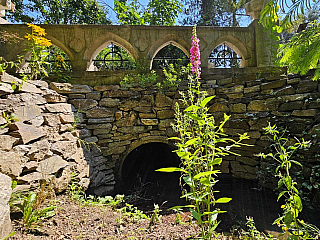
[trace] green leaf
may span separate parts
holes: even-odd
[[[200,139],[198,138],[194,138],[189,140],[184,144],[187,146],[192,145],[196,143],[198,143],[196,142]]]
[[[193,183],[190,176],[186,176],[184,177],[183,178],[183,179],[187,185],[188,184],[191,188],[193,185]]]
[[[279,202],[279,200],[284,194],[288,192],[289,191],[282,191],[278,196],[277,202],[278,200]]]
[[[294,198],[294,202],[295,206],[299,211],[300,213],[302,211],[303,207],[301,200],[301,198],[296,194],[292,197]]]
[[[170,140],[176,140],[181,141],[181,138],[175,137],[171,137],[167,139]]]
[[[213,171],[202,172],[198,174],[197,174],[192,178],[195,180],[196,180],[202,177],[218,173],[220,173],[220,170],[215,170]]]
[[[290,235],[287,239],[288,240],[299,240],[299,237],[294,235]]]
[[[191,208],[190,207],[190,212],[191,212],[193,217],[199,222],[201,222],[201,218],[199,213],[193,209]]]
[[[185,205],[183,206],[175,206],[168,209],[170,210],[174,210],[174,209],[178,210],[182,208],[193,208],[196,206],[192,205]]]
[[[222,161],[222,158],[214,158],[213,160],[209,162],[208,166],[216,165],[220,165]]]
[[[187,112],[194,111],[195,109],[195,111],[199,109],[201,107],[199,107],[195,105],[192,105],[188,107],[183,111]]]
[[[205,99],[201,101],[200,106],[201,107],[203,108],[204,107],[216,96],[209,96],[211,97],[206,97]]]
[[[295,163],[297,165],[298,165],[303,168],[302,164],[297,161],[293,160],[290,160],[290,162]]]
[[[227,203],[231,201],[232,199],[233,198],[222,197],[224,198],[220,198],[215,201],[217,203]]]
[[[189,113],[185,113],[187,116],[194,120],[199,121],[203,120],[203,119],[196,115]]]
[[[289,176],[288,176],[284,178],[284,180],[286,184],[287,189],[290,190],[291,190],[292,182],[292,178]]]
[[[176,153],[180,158],[185,159],[189,159],[189,157],[190,153],[186,152],[182,152],[178,151]]]
[[[287,226],[290,226],[291,222],[293,221],[294,215],[292,211],[290,211],[286,213],[284,217],[284,221]]]
[[[183,172],[187,173],[186,172],[184,169],[173,167],[170,167],[166,168],[161,168],[154,171],[165,172]]]

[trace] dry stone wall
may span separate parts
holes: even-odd
[[[70,180],[72,172],[76,172],[84,187],[89,187],[90,192],[99,195],[111,194],[117,182],[121,184],[121,169],[126,157],[132,150],[145,143],[154,142],[170,143],[167,138],[175,135],[171,127],[174,120],[174,105],[179,101],[180,95],[178,89],[161,93],[152,86],[144,88],[137,86],[122,88],[118,85],[91,86],[85,85],[74,85],[67,83],[48,83],[41,81],[23,83],[21,90],[14,92],[11,87],[11,82],[20,80],[4,74],[1,78],[0,93],[0,111],[9,114],[14,113],[20,121],[6,126],[7,120],[0,116],[0,125],[5,127],[0,129],[0,171],[18,182],[17,191],[36,187],[40,179],[47,176],[55,176],[55,187],[57,192],[63,191]],[[260,152],[266,152],[270,143],[262,128],[270,122],[286,129],[296,136],[312,140],[312,147],[305,155],[306,169],[319,159],[319,149],[318,144],[320,124],[319,116],[320,90],[319,83],[310,80],[310,76],[301,77],[293,76],[282,76],[271,69],[266,68],[263,74],[254,73],[249,69],[243,69],[240,74],[219,74],[203,73],[202,88],[207,90],[208,94],[217,96],[209,103],[210,111],[215,117],[217,123],[222,119],[224,113],[230,114],[231,118],[225,125],[225,132],[236,139],[238,133],[247,132],[252,139],[245,141],[254,147],[245,146],[234,151],[242,156],[226,156],[221,167],[222,172],[231,174],[235,177],[253,179],[257,178],[257,171],[265,168],[267,164],[254,155]],[[183,82],[179,88],[181,92],[187,89],[187,83]],[[70,131],[76,124],[78,129]]]
[[[248,74],[244,70],[241,76],[223,76],[215,74],[202,74],[202,88],[208,91],[209,95],[217,96],[209,103],[210,111],[216,118],[217,122],[221,121],[224,113],[230,114],[231,118],[225,126],[225,132],[234,138],[240,133],[247,132],[251,138],[245,142],[254,146],[251,147],[246,146],[234,151],[242,156],[227,156],[221,167],[223,173],[229,173],[236,177],[251,179],[257,178],[257,171],[265,166],[265,162],[254,155],[260,152],[266,152],[270,143],[264,133],[263,128],[270,122],[286,129],[296,136],[312,140],[312,146],[305,161],[309,164],[319,158],[319,150],[317,146],[320,128],[320,90],[319,83],[310,80],[311,77],[284,76],[273,74],[269,68],[269,74],[264,73],[264,78],[250,72],[248,68]],[[80,135],[83,140],[95,143],[99,146],[103,154],[98,161],[91,166],[94,174],[101,174],[101,169],[105,169],[109,173],[113,183],[113,174],[115,174],[116,182],[121,182],[121,166],[129,152],[142,144],[150,142],[163,142],[168,143],[167,138],[175,134],[170,125],[174,120],[174,104],[179,101],[180,96],[178,91],[168,91],[163,94],[153,87],[143,88],[136,86],[122,88],[118,85],[96,86],[92,87],[85,85],[73,85],[66,83],[51,83],[49,87],[68,97],[69,103],[73,104],[78,111]],[[186,82],[179,87],[182,91],[188,88]]]
[[[67,98],[48,88],[48,83],[41,81],[30,81],[23,84],[20,90],[13,91],[11,87],[12,82],[19,83],[21,80],[4,73],[0,79],[0,147],[0,172],[10,177],[18,183],[14,191],[19,191],[33,189],[37,187],[42,179],[52,180],[55,191],[59,193],[66,189],[71,179],[71,172],[76,173],[81,180],[81,184],[86,188],[89,183],[89,162],[92,156],[91,152],[86,153],[80,145],[78,140],[79,132],[73,129],[74,117],[73,106],[67,102]]]

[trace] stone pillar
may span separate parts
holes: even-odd
[[[72,67],[72,71],[75,72],[84,72],[86,71],[88,67],[88,63],[90,63],[86,60],[82,59],[82,55],[78,54],[77,55],[76,53],[75,58],[76,59],[70,60]]]
[[[252,17],[250,18],[254,21],[250,24],[255,28],[255,45],[256,59],[257,67],[273,66],[276,59],[276,50],[277,50],[276,46],[277,42],[271,39],[270,35],[271,31],[265,31],[264,27],[259,23],[260,15],[261,10],[262,10],[267,2],[267,0],[253,0],[246,4],[245,7],[246,13]]]
[[[11,233],[12,229],[10,217],[10,208],[8,202],[11,196],[12,191],[11,186],[12,181],[10,177],[4,174],[0,173],[0,239],[2,239],[9,235]]]
[[[5,10],[11,10],[11,0],[0,0],[0,17],[5,17]]]

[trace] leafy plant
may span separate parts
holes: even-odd
[[[309,176],[304,176],[303,171],[301,170],[296,172],[295,176],[296,175],[298,186],[300,196],[306,206],[312,209],[312,208],[317,207],[317,203],[318,202],[314,201],[316,197],[316,192],[318,192],[320,187],[320,165],[318,160],[310,169],[310,171],[311,171]]]
[[[8,67],[12,68],[16,66],[16,62],[14,61],[7,61],[2,57],[0,55],[0,75],[2,72],[6,72],[5,71]]]
[[[55,210],[56,206],[52,205],[49,205],[49,206],[42,209],[38,210],[35,206],[37,199],[37,195],[35,192],[31,192],[27,195],[29,196],[24,197],[23,203],[21,207],[21,210],[23,214],[23,219],[24,225],[27,229],[38,228],[39,224],[38,221],[40,221],[44,218],[48,218],[54,216],[55,214]]]
[[[254,219],[250,217],[246,217],[246,223],[247,231],[243,230],[241,231],[239,235],[239,239],[248,240],[271,240],[276,239],[270,234],[267,235],[262,232],[258,231],[255,225]]]
[[[69,58],[68,58],[67,54],[57,47],[53,45],[50,46],[45,50],[49,52],[48,59],[50,62],[50,64],[45,66],[48,73],[56,77],[58,82],[68,82],[71,78],[71,76],[67,74],[68,71],[69,73],[72,69]]]
[[[31,29],[31,34],[29,33],[26,34],[25,37],[28,41],[28,48],[24,51],[30,52],[31,56],[29,62],[28,69],[30,70],[30,74],[25,74],[23,77],[24,80],[30,80],[41,79],[44,77],[48,77],[47,69],[50,64],[46,60],[49,54],[46,48],[52,45],[51,41],[44,37],[46,34],[44,29],[36,25],[32,24],[27,24]]]
[[[127,74],[120,82],[120,86],[123,87],[129,87],[132,85],[136,84],[142,87],[146,87],[146,86],[155,84],[156,80],[157,80],[158,76],[155,71],[152,70],[150,73],[140,74],[134,75],[136,74]]]
[[[165,77],[165,78],[161,83],[160,81],[157,85],[158,89],[163,92],[169,90],[169,89],[173,89],[176,90],[180,84],[181,81],[183,77],[185,77],[190,71],[190,65],[186,66],[188,67],[176,65],[174,66],[173,64],[169,64],[168,67],[164,67],[163,69],[163,73]]]
[[[124,195],[117,195],[113,198],[112,196],[106,196],[102,197],[98,196],[98,197],[92,195],[88,195],[84,192],[83,187],[79,185],[79,184],[75,179],[75,175],[76,174],[72,173],[72,179],[70,184],[69,185],[69,195],[70,193],[72,199],[75,200],[80,203],[87,206],[110,206],[114,209],[119,207],[123,205],[124,199]]]
[[[154,208],[153,213],[151,216],[149,224],[149,227],[154,224],[158,222],[159,223],[161,223],[161,216],[159,214],[161,211],[158,204],[154,204]]]
[[[129,222],[134,222],[132,223],[138,222],[143,219],[150,219],[140,210],[136,208],[138,207],[133,207],[133,205],[126,203],[124,207],[123,207],[118,210],[121,214],[121,217],[118,219],[116,220],[121,224],[125,220]]]
[[[280,45],[278,52],[279,62],[280,66],[288,66],[288,70],[289,72],[305,74],[311,69],[316,69],[313,77],[314,81],[320,79],[320,72],[319,68],[320,58],[318,48],[320,41],[320,30],[318,21],[314,21],[306,24],[306,30],[300,32],[293,36],[289,42],[283,45]],[[280,40],[278,34],[284,30],[292,27],[294,21],[295,21],[308,10],[320,2],[317,0],[313,1],[309,0],[297,0],[293,1],[279,0],[269,0],[263,10],[261,11],[260,22],[267,30],[271,30],[275,34],[272,36],[274,40]]]
[[[241,135],[238,141],[228,138],[223,132],[223,126],[231,116],[224,115],[224,120],[217,126],[214,117],[208,112],[209,108],[207,106],[214,96],[207,97],[207,93],[200,90],[200,59],[199,40],[196,35],[196,31],[194,27],[193,42],[193,46],[190,51],[191,57],[192,72],[194,76],[189,75],[189,88],[186,94],[181,92],[182,100],[182,104],[188,108],[180,110],[179,104],[176,104],[176,119],[172,129],[177,132],[179,137],[173,137],[169,139],[177,141],[176,145],[178,149],[175,151],[182,161],[179,168],[172,167],[159,169],[156,171],[169,172],[173,172],[177,171],[181,172],[182,184],[184,195],[182,196],[191,202],[190,209],[192,215],[197,221],[201,228],[201,239],[212,239],[216,228],[219,224],[217,220],[218,214],[225,212],[215,208],[217,203],[228,203],[232,198],[223,197],[216,200],[215,195],[214,186],[219,181],[215,178],[220,171],[215,168],[222,163],[222,157],[231,154],[239,155],[231,151],[231,148],[243,145],[240,141],[250,138],[245,134]]]
[[[2,113],[3,118],[5,119],[7,123],[1,126],[0,127],[0,128],[4,128],[13,123],[13,122],[17,122],[20,120],[16,118],[15,114],[11,113],[13,114],[7,114],[4,110]]]
[[[291,158],[298,149],[305,149],[310,145],[310,141],[300,141],[296,139],[297,142],[293,145],[288,145],[288,139],[281,135],[274,124],[272,127],[269,122],[269,126],[265,128],[266,134],[271,134],[274,145],[275,153],[270,153],[266,154],[262,153],[258,155],[264,158],[270,157],[278,163],[276,170],[277,176],[279,179],[278,184],[278,188],[284,187],[285,189],[278,194],[278,202],[281,198],[285,198],[285,204],[280,207],[283,209],[283,214],[273,222],[283,229],[283,234],[287,233],[289,235],[288,239],[314,239],[320,236],[320,231],[315,226],[306,223],[302,220],[299,219],[299,213],[303,210],[303,205],[297,187],[297,183],[290,174],[290,170],[293,164],[302,167],[301,163]]]
[[[169,209],[172,210],[175,212],[175,218],[174,222],[175,224],[179,224],[183,223],[181,216],[182,209],[181,206],[175,206]]]

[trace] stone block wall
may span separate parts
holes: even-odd
[[[22,191],[36,188],[42,179],[46,179],[53,181],[52,185],[56,192],[62,192],[67,188],[70,181],[72,172],[76,173],[82,184],[85,188],[89,185],[89,164],[92,158],[92,153],[83,149],[80,145],[78,140],[79,134],[78,130],[73,130],[74,117],[73,106],[67,102],[67,98],[48,88],[48,84],[43,81],[33,81],[25,82],[19,90],[14,91],[11,86],[12,82],[20,83],[21,80],[4,73],[0,78],[0,172],[10,177],[18,183],[14,191]]]
[[[5,173],[18,182],[18,190],[35,187],[43,176],[55,176],[56,191],[62,191],[70,180],[70,172],[78,173],[82,184],[90,189],[90,193],[100,195],[111,194],[116,184],[121,184],[122,165],[126,157],[132,150],[145,143],[156,142],[171,144],[167,138],[175,135],[170,125],[174,122],[174,107],[180,96],[178,89],[161,93],[154,87],[142,88],[138,86],[122,88],[118,85],[91,86],[85,85],[74,85],[67,83],[47,83],[40,81],[24,83],[20,91],[13,92],[10,82],[19,80],[4,74],[1,78],[0,93],[0,111],[9,114],[14,112],[20,121],[7,126],[4,118],[0,116],[0,125],[5,127],[0,129],[0,172]],[[231,174],[235,177],[251,179],[257,178],[257,171],[265,167],[266,163],[254,155],[260,152],[268,152],[269,141],[263,130],[270,122],[286,129],[295,136],[313,140],[311,149],[303,154],[307,169],[319,159],[320,99],[320,90],[319,83],[310,80],[310,76],[303,77],[291,76],[281,76],[279,72],[274,74],[272,69],[267,69],[254,73],[252,69],[243,69],[237,74],[227,75],[207,72],[202,75],[202,88],[207,90],[208,94],[217,96],[209,103],[209,111],[215,116],[216,122],[222,120],[224,112],[232,116],[225,126],[225,132],[235,139],[239,133],[247,132],[252,139],[245,141],[254,147],[245,146],[234,150],[242,156],[226,156],[221,167],[222,172]],[[179,91],[187,90],[187,82],[182,82]],[[87,148],[81,147],[78,137],[82,139]],[[76,124],[78,129],[70,131]]]
[[[318,82],[311,81],[310,77],[280,76],[280,74],[265,74],[252,74],[248,68],[248,73],[229,77],[207,73],[202,75],[202,88],[208,91],[209,95],[217,96],[209,103],[210,111],[215,117],[217,122],[221,121],[224,113],[232,116],[225,126],[225,132],[234,138],[240,133],[247,132],[251,138],[245,142],[254,146],[252,147],[245,146],[235,151],[242,156],[226,156],[221,168],[224,173],[229,173],[236,177],[251,179],[257,178],[257,171],[265,164],[259,158],[254,155],[260,152],[268,152],[268,147],[270,143],[262,128],[267,126],[269,122],[289,130],[291,134],[308,139],[312,139],[312,146],[305,159],[308,164],[320,157],[318,143],[320,127],[320,88]],[[180,96],[178,91],[169,91],[162,94],[154,87],[144,88],[137,86],[122,88],[118,85],[109,85],[101,86],[73,85],[66,83],[51,83],[50,87],[60,93],[67,96],[70,102],[78,111],[80,135],[85,141],[97,143],[103,154],[99,159],[99,164],[92,165],[93,173],[98,174],[102,168],[115,175],[116,183],[121,182],[121,168],[126,156],[134,149],[142,144],[152,142],[161,142],[168,143],[167,138],[175,134],[170,125],[174,120],[174,107]],[[182,91],[188,88],[185,81],[180,87]]]

